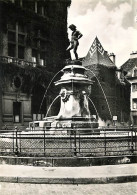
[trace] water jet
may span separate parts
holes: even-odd
[[[61,76],[60,80],[59,80],[55,82],[55,86],[60,86],[60,109],[58,114],[55,118],[54,122],[51,125],[51,130],[55,129],[55,131],[63,129],[62,130],[62,131],[67,133],[72,133],[72,130],[75,129],[77,133],[84,134],[92,134],[94,130],[94,128],[98,128],[98,124],[97,119],[93,117],[90,113],[88,102],[89,88],[93,83],[93,81],[89,79],[87,75],[85,74],[86,70],[86,68],[81,65],[77,64],[73,63],[75,64],[69,64],[65,66],[62,70],[63,75]]]

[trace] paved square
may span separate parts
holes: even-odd
[[[3,195],[102,195],[136,195],[137,193],[137,182],[131,182],[133,183],[129,183],[109,184],[99,184],[79,185],[71,185],[49,184],[27,184],[9,183],[0,183],[0,194]]]

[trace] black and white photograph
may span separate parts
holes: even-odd
[[[101,195],[137,195],[137,189],[137,0],[0,0],[0,195],[7,195]]]

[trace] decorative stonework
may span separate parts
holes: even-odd
[[[26,47],[24,51],[24,56],[26,60],[31,62],[32,60],[32,49],[30,47]]]
[[[3,56],[8,56],[8,39],[7,34],[6,34],[1,31],[0,34],[0,55]]]
[[[14,77],[13,80],[13,87],[16,89],[20,89],[22,85],[22,78],[18,75]]]

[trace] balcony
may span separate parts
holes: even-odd
[[[31,62],[21,59],[13,57],[7,56],[0,56],[0,62],[3,63],[10,64],[14,64],[21,67],[29,66],[36,67],[36,62]]]

